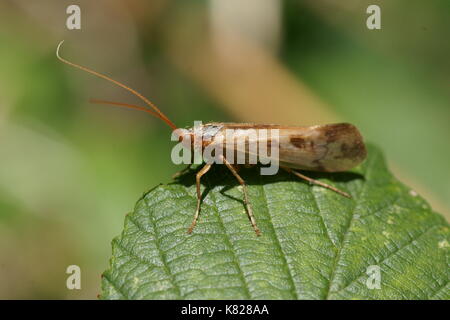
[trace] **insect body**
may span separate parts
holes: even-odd
[[[204,166],[197,172],[196,177],[197,205],[193,220],[187,232],[192,232],[198,220],[201,204],[201,197],[200,184],[202,176],[208,172],[214,163],[211,158],[215,158],[216,162],[226,165],[231,172],[242,186],[244,197],[244,204],[251,223],[257,235],[261,233],[257,226],[249,198],[247,185],[238,173],[236,164],[256,164],[250,160],[256,158],[260,162],[275,161],[283,169],[311,183],[316,184],[334,191],[350,199],[350,195],[332,186],[308,177],[297,171],[297,169],[324,172],[337,172],[349,170],[363,161],[366,157],[366,149],[361,135],[356,127],[347,123],[343,123],[301,127],[244,123],[210,123],[202,125],[198,128],[192,128],[185,130],[178,129],[153,103],[136,91],[119,82],[85,67],[75,64],[60,57],[59,52],[62,42],[58,46],[56,53],[58,59],[65,63],[114,83],[137,96],[147,104],[151,109],[129,104],[102,100],[90,100],[94,103],[115,105],[144,111],[162,120],[174,130],[179,141],[193,152],[199,152],[203,153],[208,150],[223,151],[210,153],[210,157],[206,157]],[[278,152],[264,153],[261,157],[260,149],[274,147]],[[267,133],[267,131],[276,132],[275,136]],[[232,136],[228,135],[230,130],[234,132]],[[236,137],[246,137],[235,141]],[[241,162],[236,162],[236,158],[241,158]],[[251,149],[256,144],[259,148]],[[194,142],[201,141],[200,145]]]
[[[234,146],[236,150],[243,150],[249,154],[248,145],[254,143],[270,145],[278,144],[279,152],[276,160],[279,160],[281,166],[296,169],[325,172],[339,172],[348,170],[354,167],[364,160],[366,156],[366,149],[361,135],[356,127],[348,123],[343,123],[320,125],[306,127],[286,126],[271,124],[231,123],[209,123],[202,126],[201,132],[209,136],[202,147],[217,143],[226,144],[226,130],[233,130],[236,136],[250,137],[250,139],[239,141],[246,144],[241,146],[238,141]],[[262,131],[269,131],[274,129],[278,131],[277,137],[272,137],[266,134],[258,134]],[[251,130],[256,132],[252,140],[251,135],[246,133]]]

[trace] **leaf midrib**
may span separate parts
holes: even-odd
[[[275,242],[282,254],[281,255],[288,274],[290,278],[288,278],[292,285],[294,297],[297,301],[299,299],[298,290],[293,277],[291,268],[286,258],[286,255],[284,250],[282,246],[277,233],[276,228],[274,228],[271,211],[268,204],[266,193],[264,188],[264,184],[260,184],[263,197],[263,202],[266,208],[269,217],[270,223],[269,223],[273,231]],[[260,174],[259,178],[261,183],[262,179],[261,175]]]
[[[240,264],[239,259],[236,255],[234,246],[226,229],[223,220],[219,211],[217,207],[217,200],[214,194],[213,189],[208,178],[206,178],[207,186],[210,191],[208,194],[210,197],[214,205],[212,206],[215,213],[218,217],[218,220],[223,231],[227,245],[230,247],[233,258],[232,260],[234,261],[237,267],[239,276],[243,284],[243,287],[248,298],[252,299],[248,283],[245,276]]]

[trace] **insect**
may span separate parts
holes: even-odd
[[[268,124],[268,125],[245,123],[208,123],[201,126],[201,130],[187,129],[178,135],[178,141],[185,142],[185,147],[193,149],[197,148],[203,151],[207,148],[219,143],[224,146],[227,130],[234,129],[237,135],[244,134],[250,130],[258,132],[276,129],[278,133],[276,138],[266,135],[260,135],[264,138],[257,138],[257,143],[269,145],[278,144],[278,155],[272,155],[268,157],[275,157],[282,169],[304,180],[331,190],[343,196],[351,198],[349,194],[332,186],[306,176],[297,170],[302,170],[322,172],[340,172],[349,170],[359,164],[366,158],[367,152],[361,134],[355,126],[347,123],[342,123],[312,126],[308,127],[287,126]],[[140,98],[150,108],[124,103],[102,100],[91,100],[92,103],[107,104],[144,111],[163,121],[174,131],[178,131],[177,126],[154,105],[151,101],[135,90],[105,75],[69,61],[61,57],[59,53],[63,41],[60,41],[55,54],[59,60],[69,65],[111,82],[125,89]],[[249,198],[249,194],[247,185],[238,172],[238,166],[227,155],[219,155],[221,161],[231,172],[242,187],[244,207],[255,233],[259,236],[261,232],[257,225]],[[191,224],[188,230],[188,234],[192,232],[197,223],[201,207],[201,178],[212,168],[212,163],[207,162],[196,174],[196,186],[197,202],[195,214]],[[197,147],[191,142],[197,139],[203,142]],[[245,152],[249,156],[249,148],[244,148]],[[233,144],[234,148],[239,149],[239,144]],[[190,165],[179,173],[189,169]],[[249,140],[244,140],[245,145]]]

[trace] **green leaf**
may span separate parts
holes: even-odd
[[[101,298],[106,299],[450,299],[449,269],[450,229],[444,218],[433,212],[422,198],[399,182],[389,173],[381,154],[376,148],[369,146],[369,158],[354,172],[335,174],[312,174],[312,176],[350,193],[354,199],[348,199],[322,187],[309,185],[295,177],[282,172],[275,176],[259,176],[259,168],[241,170],[241,175],[249,183],[250,197],[262,236],[256,236],[244,211],[241,188],[224,166],[216,166],[203,179],[204,200],[198,224],[192,235],[186,234],[196,208],[195,175],[191,172],[172,184],[158,186],[145,194],[138,202],[133,213],[127,215],[122,235],[113,240],[113,252],[109,269],[103,274]],[[371,267],[380,271],[380,289],[369,289],[368,284],[374,284]]]

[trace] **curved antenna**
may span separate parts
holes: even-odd
[[[111,101],[96,99],[90,99],[89,102],[91,103],[98,104],[113,105],[128,108],[142,111],[146,112],[159,119],[163,120],[160,115],[153,111],[145,107],[130,104],[126,103]]]
[[[64,40],[58,44],[56,51],[56,55],[59,60],[69,65],[87,72],[111,82],[125,89],[138,97],[142,100],[158,114],[160,119],[161,119],[174,130],[177,129],[176,125],[168,119],[168,117],[163,114],[153,103],[141,94],[135,90],[107,76],[92,70],[86,67],[76,64],[64,59],[59,55],[59,51],[62,44],[63,44]]]

